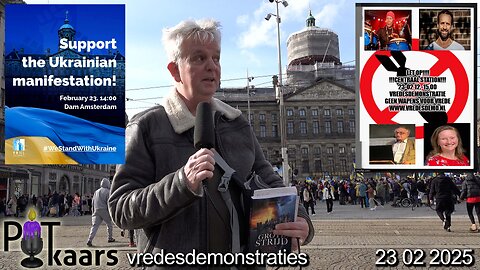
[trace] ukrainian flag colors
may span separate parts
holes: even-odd
[[[48,151],[49,148],[52,149],[56,146],[52,141],[47,138],[43,137],[17,137],[6,140],[5,145],[5,157],[8,164],[79,164],[77,162],[62,152]],[[26,148],[29,151],[15,151],[13,145],[13,141],[16,139],[24,139]],[[45,148],[45,152],[41,149]]]
[[[5,138],[6,142],[5,148],[6,164],[119,164],[124,163],[125,141],[125,128],[111,126],[89,121],[57,111],[36,108],[22,107],[14,107],[12,108],[5,108],[6,122]],[[18,148],[19,139],[23,138],[21,148]],[[57,149],[68,149],[63,152]]]

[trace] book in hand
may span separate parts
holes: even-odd
[[[250,241],[249,239],[250,250],[254,252],[258,250],[263,253],[275,253],[281,250],[286,250],[287,253],[291,252],[291,237],[272,234],[275,227],[278,223],[294,222],[297,215],[298,207],[298,202],[297,189],[294,187],[283,187],[281,188],[273,188],[256,190],[252,199],[250,215]]]

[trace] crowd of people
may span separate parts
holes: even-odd
[[[436,201],[436,211],[446,231],[450,232],[452,223],[451,216],[454,210],[454,204],[460,200],[466,200],[467,212],[472,224],[469,230],[476,233],[479,229],[475,221],[474,210],[477,217],[477,221],[480,222],[480,177],[469,173],[463,176],[450,178],[442,173],[434,177],[407,178],[385,177],[378,178],[331,180],[316,178],[300,182],[293,182],[297,189],[300,200],[309,215],[316,216],[315,207],[318,201],[326,203],[327,215],[333,212],[334,201],[338,201],[339,205],[359,205],[360,208],[376,210],[377,206],[389,203],[393,206],[397,206],[405,198],[409,198],[418,206]],[[0,212],[5,216],[24,217],[29,206],[35,206],[41,217],[52,217],[92,215],[92,227],[88,238],[87,245],[92,247],[92,241],[101,223],[105,222],[108,228],[108,242],[114,242],[112,235],[112,221],[108,212],[107,202],[110,195],[110,183],[107,179],[103,179],[101,188],[96,191],[94,196],[86,195],[81,197],[78,193],[70,194],[53,192],[55,193],[38,197],[25,194],[18,197],[13,195],[7,202],[5,198],[0,198]],[[127,230],[130,241],[129,246],[136,247],[133,230]],[[126,236],[126,230],[122,230],[122,236]]]
[[[311,209],[310,214],[315,215],[314,206],[318,200],[327,202],[327,213],[332,212],[332,201],[338,201],[340,206],[348,204],[354,205],[358,205],[362,208],[376,210],[376,206],[388,203],[395,207],[405,198],[412,198],[414,203],[419,206],[429,203],[428,198],[433,177],[426,177],[417,179],[410,177],[400,179],[388,177],[382,177],[378,179],[371,178],[351,180],[347,179],[339,180],[327,180],[319,178],[302,182],[295,183],[299,193],[300,199],[307,210]],[[454,183],[459,187],[464,180],[464,177],[454,177]]]
[[[92,224],[87,241],[87,246],[92,247],[92,243],[98,229],[104,221],[107,226],[108,236],[107,243],[115,242],[113,235],[113,224],[108,209],[107,201],[110,195],[110,181],[104,177],[101,183],[101,187],[92,195],[89,194],[82,196],[77,192],[73,194],[67,194],[63,192],[58,193],[54,192],[47,195],[39,196],[24,194],[19,196],[13,195],[7,200],[4,198],[0,198],[0,212],[6,217],[26,217],[28,210],[33,206],[41,217],[52,217],[77,216],[92,215]],[[134,230],[128,230],[129,247],[136,247]],[[126,235],[122,230],[122,237]]]
[[[92,214],[92,198],[89,194],[82,196],[77,192],[73,194],[66,194],[64,191],[59,193],[55,192],[41,196],[23,194],[19,196],[13,194],[8,200],[5,198],[0,198],[0,212],[5,216],[24,217],[29,206],[34,206],[41,217],[61,217],[69,215],[75,216],[90,215]]]
[[[439,172],[435,177],[417,178],[409,177],[400,179],[389,177],[348,180],[339,180],[311,179],[301,182],[293,182],[297,188],[300,199],[309,214],[316,215],[315,208],[317,201],[325,201],[328,215],[333,211],[333,200],[338,201],[340,205],[357,205],[365,209],[376,210],[377,206],[389,203],[394,207],[399,205],[405,198],[409,198],[412,207],[418,207],[427,204],[435,208],[437,214],[442,222],[443,227],[446,231],[451,232],[451,216],[455,209],[455,204],[465,200],[467,208],[467,213],[471,222],[470,232],[478,232],[480,227],[476,225],[475,216],[480,223],[480,177],[471,173],[451,177]]]

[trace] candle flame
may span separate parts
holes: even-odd
[[[36,218],[36,214],[35,210],[31,209],[30,209],[28,214],[28,218],[32,221]]]

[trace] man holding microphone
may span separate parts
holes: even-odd
[[[112,184],[112,193],[109,201],[111,214],[115,223],[120,227],[126,229],[139,229],[138,251],[156,253],[162,251],[173,253],[186,253],[195,250],[208,253],[212,252],[229,253],[244,252],[246,243],[242,236],[248,231],[247,223],[238,222],[233,215],[218,188],[220,182],[219,171],[216,165],[214,149],[202,148],[198,150],[194,147],[193,136],[198,103],[209,102],[215,114],[215,128],[213,142],[225,161],[235,172],[235,178],[244,182],[253,171],[270,187],[283,187],[282,179],[274,173],[272,167],[265,158],[259,144],[248,123],[238,110],[214,98],[215,91],[219,88],[221,71],[220,62],[220,24],[212,20],[200,20],[198,21],[183,21],[176,26],[165,30],[163,38],[169,61],[167,67],[174,81],[174,88],[162,106],[157,106],[135,116],[127,126],[126,162],[118,168]],[[301,206],[296,222],[277,224],[274,233],[299,239],[300,244],[307,244],[313,238],[313,227],[305,210]],[[239,189],[231,180],[228,188],[233,204],[237,206],[241,196]],[[239,235],[240,243],[236,243],[234,235]],[[292,241],[294,249],[298,249],[296,241]],[[239,210],[238,219],[242,219],[242,214]],[[231,226],[238,223],[241,227]]]

